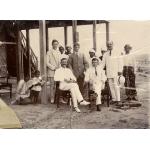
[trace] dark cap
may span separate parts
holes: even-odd
[[[124,47],[124,49],[130,49],[131,51],[132,47],[128,44],[127,43]]]

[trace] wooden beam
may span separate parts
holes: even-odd
[[[47,24],[46,27],[46,53],[49,49],[49,34],[48,30],[49,28]]]
[[[110,22],[106,23],[106,45],[108,41],[109,43],[109,23]]]
[[[65,48],[67,46],[68,42],[68,29],[66,25],[64,28],[64,42]]]
[[[21,40],[21,34],[19,30],[17,30],[17,59],[16,57],[17,65],[17,79],[18,81],[23,78],[24,78],[23,71],[23,69],[22,66],[23,68],[22,64],[23,66],[22,61],[22,55],[23,57],[22,53]]]
[[[97,21],[95,19],[93,22],[93,47],[96,52],[97,49],[96,36],[96,27]]]
[[[77,37],[77,20],[73,20],[72,23],[72,27],[73,39],[73,43],[74,43],[78,42]]]
[[[47,77],[46,79],[46,26],[45,21],[40,20],[39,23],[39,29],[40,45],[40,66],[41,76],[43,76],[46,82]],[[42,86],[41,97],[41,102],[42,104],[46,104],[48,103],[47,94],[47,88],[45,83],[43,87]]]
[[[28,60],[28,73],[31,79],[31,60],[30,47],[30,42],[29,29],[26,29],[26,44],[27,48]]]

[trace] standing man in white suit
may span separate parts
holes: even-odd
[[[112,96],[112,100],[114,103],[118,103],[120,100],[120,88],[117,83],[117,79],[118,75],[121,75],[123,70],[123,64],[121,58],[121,56],[117,56],[114,51],[113,48],[113,43],[112,41],[107,43],[107,49],[108,51],[104,54],[103,61],[103,66],[107,65],[106,66],[106,74],[110,88],[111,96]]]
[[[53,40],[52,43],[52,49],[50,49],[47,53],[47,58],[46,56],[47,60],[47,70],[48,80],[50,84],[50,99],[51,103],[54,103],[55,91],[55,85],[54,78],[54,74],[57,68],[58,69],[60,66],[60,60],[61,58],[60,53],[58,49],[59,44],[57,40]]]
[[[97,111],[101,111],[101,91],[103,88],[105,84],[106,79],[107,79],[105,75],[105,73],[102,66],[103,65],[99,65],[99,58],[94,57],[92,60],[92,66],[90,66],[88,70],[87,70],[85,74],[85,78],[84,80],[85,82],[89,82],[90,88],[90,90],[94,91],[97,95],[96,101]]]

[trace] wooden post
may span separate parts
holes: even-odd
[[[67,46],[68,42],[68,30],[66,29],[68,29],[66,25],[64,28],[64,42],[65,48]]]
[[[108,41],[109,43],[109,23],[110,22],[106,23],[106,45]]]
[[[22,55],[23,57],[22,53],[21,40],[21,34],[19,29],[17,29],[17,59],[16,57],[17,65],[17,81],[18,81],[23,78],[24,78],[23,71],[23,69],[22,66],[23,68],[22,63]]]
[[[49,49],[49,36],[48,29],[48,25],[46,25],[46,53]]]
[[[72,22],[72,26],[73,38],[73,44],[77,42],[77,20],[73,20]]]
[[[31,60],[30,47],[30,42],[29,29],[26,29],[26,44],[28,57],[28,73],[31,79]]]
[[[96,27],[97,21],[95,19],[93,22],[93,47],[95,51],[97,50],[96,39]]]
[[[47,79],[46,74],[46,26],[45,21],[41,21],[40,19],[39,24],[39,29],[40,45],[40,66],[41,76],[43,76],[45,81],[46,81],[46,77]],[[43,87],[42,86],[41,97],[41,102],[42,104],[46,104],[48,103],[47,94],[47,88],[45,83]]]

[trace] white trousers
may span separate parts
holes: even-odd
[[[82,101],[83,100],[83,96],[82,96],[80,91],[79,88],[78,84],[76,83],[71,83],[61,82],[60,84],[60,88],[59,86],[60,90],[69,90],[71,93],[73,104],[74,107],[78,107],[78,102]]]
[[[109,84],[112,97],[112,101],[120,101],[120,88],[117,83],[117,78],[108,78],[108,80]]]
[[[98,83],[92,83],[92,89],[98,96],[96,100],[96,105],[102,104],[101,103],[101,92],[102,88],[100,87],[102,87],[102,83],[100,83],[96,82]]]

